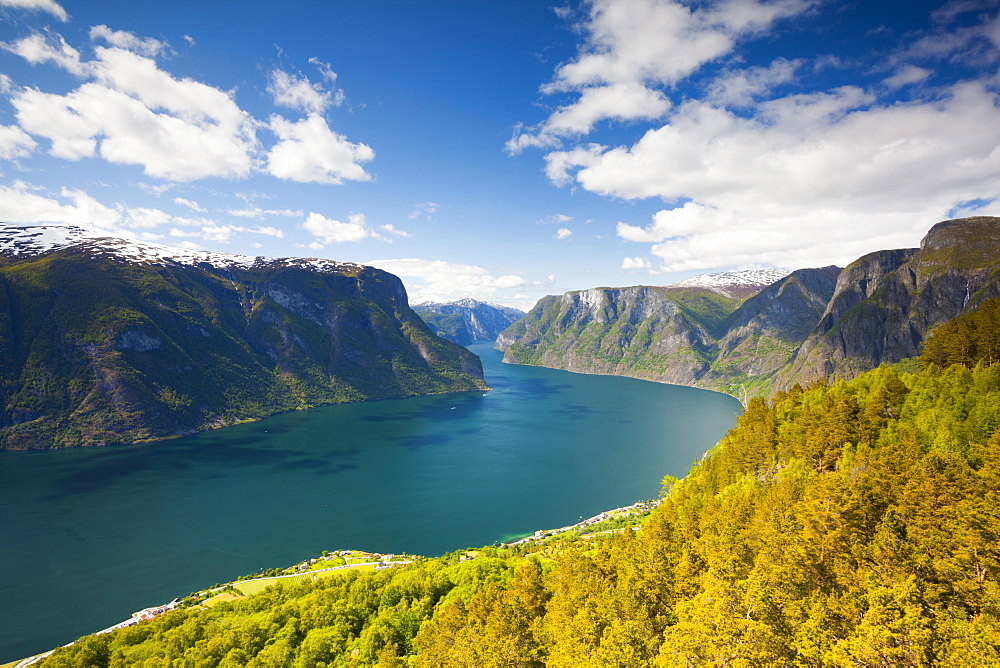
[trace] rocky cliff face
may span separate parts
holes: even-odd
[[[598,289],[545,298],[523,320],[500,335],[498,345],[509,362],[535,364],[591,373],[610,373],[721,390],[743,399],[822,377],[851,377],[880,365],[915,356],[930,329],[1000,293],[1000,218],[979,217],[941,222],[930,230],[919,248],[881,251],[864,256],[842,271],[835,267],[795,271],[742,302],[713,300],[704,290],[692,287]]]
[[[524,312],[514,308],[467,298],[449,303],[426,303],[413,305],[413,309],[431,328],[436,334],[461,345],[465,345],[478,340],[495,340],[499,333],[524,316]]]
[[[933,327],[975,307],[983,300],[1000,294],[1000,218],[976,217],[942,222],[934,226],[922,240],[920,248],[877,252],[864,256],[846,268],[839,278],[834,294],[815,328],[804,342],[789,367],[780,374],[775,386],[784,388],[792,383],[830,376],[849,378],[884,363],[892,363],[918,354],[924,338]]]
[[[11,449],[125,443],[157,439],[320,404],[485,388],[480,361],[465,349],[435,337],[408,307],[405,291],[397,277],[371,267],[320,260],[250,258],[213,253],[199,253],[121,240],[89,238],[73,228],[0,226],[0,447]]]
[[[729,313],[736,302],[707,289],[676,289],[639,286],[626,288],[598,288],[543,298],[525,317],[498,337],[497,348],[505,352],[504,360],[508,362],[534,364],[581,372],[629,376],[682,384],[698,384],[711,366],[714,327]]]

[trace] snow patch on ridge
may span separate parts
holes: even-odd
[[[0,223],[0,254],[21,258],[35,256],[72,247],[87,252],[91,255],[141,264],[167,265],[171,264],[196,265],[205,264],[224,269],[241,269],[260,268],[275,265],[292,265],[330,273],[339,272],[345,269],[359,269],[360,265],[313,258],[274,258],[185,249],[147,242],[105,236],[74,226],[42,225],[22,226]]]
[[[741,289],[764,288],[789,275],[790,271],[778,269],[752,269],[748,270],[704,274],[688,278],[665,286],[671,288],[685,288],[694,287],[710,289],[728,297],[732,297],[731,291]]]

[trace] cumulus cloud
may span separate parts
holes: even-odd
[[[301,226],[307,231],[323,243],[359,242],[371,237],[371,230],[365,225],[365,217],[361,214],[352,214],[349,218],[347,223],[325,217],[312,211]]]
[[[88,32],[92,41],[106,44],[93,47],[94,58],[88,61],[60,35],[36,33],[11,42],[0,43],[0,47],[35,65],[51,64],[84,81],[70,92],[51,93],[34,87],[15,88],[6,75],[0,82],[12,100],[21,132],[48,140],[48,154],[70,161],[98,157],[113,163],[140,166],[146,175],[179,183],[211,177],[244,178],[263,168],[275,177],[292,181],[331,184],[372,179],[361,165],[375,158],[373,149],[362,143],[354,143],[332,129],[321,115],[329,106],[343,103],[343,91],[328,90],[305,77],[278,70],[271,73],[268,90],[277,104],[305,112],[306,118],[293,122],[275,114],[264,124],[237,105],[235,94],[189,78],[178,78],[161,68],[155,58],[170,50],[165,42],[98,25]],[[267,149],[257,137],[258,128],[267,127],[277,140]],[[326,82],[335,82],[336,74],[325,63],[312,59]],[[18,151],[30,147],[21,137]],[[3,138],[10,145],[10,133]]]
[[[884,83],[892,88],[897,88],[926,80],[931,74],[931,70],[914,65],[910,64],[900,67],[895,74],[885,79]]]
[[[92,40],[102,39],[109,45],[138,53],[147,56],[155,56],[166,49],[166,43],[152,38],[141,38],[131,32],[113,30],[105,25],[98,25],[91,28],[88,34]]]
[[[30,134],[51,140],[50,155],[71,160],[98,155],[112,163],[140,165],[147,175],[174,181],[187,181],[213,176],[241,177],[249,174],[257,144],[252,117],[238,107],[230,94],[190,79],[178,79],[159,69],[154,60],[118,47],[96,47],[96,60],[80,64],[77,53],[63,42],[59,49],[47,43],[32,42],[29,49],[24,39],[13,46],[25,59],[49,60],[73,73],[85,74],[93,80],[66,94],[52,94],[28,87],[15,93],[12,100],[20,126]]]
[[[0,126],[0,159],[12,160],[30,155],[37,146],[36,142],[26,133],[17,126]]]
[[[703,3],[694,6],[675,0],[590,0],[588,18],[579,27],[586,37],[575,58],[557,68],[553,80],[540,89],[546,95],[569,93],[575,96],[572,101],[559,107],[543,122],[531,127],[518,126],[506,146],[508,153],[517,153],[529,147],[554,147],[563,138],[588,134],[598,122],[610,119],[622,121],[649,120],[662,117],[671,107],[670,101],[660,88],[675,84],[705,65],[729,53],[741,38],[763,31],[780,19],[802,13],[814,3],[810,0],[788,0]]]
[[[69,18],[68,14],[62,6],[54,0],[0,0],[0,6],[36,11],[46,12],[63,22],[67,22]]]
[[[403,238],[408,238],[412,235],[410,233],[404,230],[398,229],[392,224],[385,224],[378,227],[378,229],[387,234],[393,236]]]
[[[331,243],[358,242],[370,239],[385,242],[391,242],[394,237],[405,238],[411,236],[408,232],[396,228],[390,224],[384,224],[375,229],[368,225],[364,214],[357,213],[349,215],[347,223],[337,220],[327,218],[320,214],[311,211],[301,226],[305,230],[315,237],[315,241],[307,246],[317,251]]]
[[[106,206],[82,191],[64,187],[57,196],[50,195],[41,189],[22,182],[18,182],[10,186],[0,185],[0,220],[13,223],[29,224],[38,223],[61,223],[77,225],[86,229],[106,232],[119,231],[122,215],[117,209]]]
[[[271,94],[275,104],[310,114],[323,114],[332,103],[339,104],[343,99],[342,95],[335,97],[331,92],[324,90],[322,86],[312,82],[306,76],[299,76],[280,70],[273,70],[271,74],[267,91]]]
[[[0,43],[0,47],[21,57],[28,62],[34,65],[46,63],[52,63],[75,75],[82,76],[89,68],[82,62],[80,52],[68,44],[62,36],[47,36],[40,33],[35,33],[31,35],[9,43]]]
[[[672,270],[709,268],[728,263],[728,254],[737,251],[744,261],[756,261],[746,251],[785,253],[798,248],[803,260],[826,258],[842,262],[873,247],[873,229],[890,240],[912,245],[915,233],[942,219],[958,203],[977,198],[996,200],[1000,194],[1000,97],[985,85],[968,82],[952,87],[945,98],[921,104],[872,105],[865,95],[827,95],[795,100],[783,99],[764,110],[773,121],[765,125],[704,104],[691,103],[666,126],[649,132],[633,146],[592,152],[572,178],[588,190],[624,198],[690,199],[682,207],[661,211],[645,229],[620,222],[617,233],[625,240],[659,243],[675,239],[654,249]],[[756,234],[733,249],[735,239]],[[830,244],[828,227],[838,230]]]
[[[526,284],[526,279],[513,274],[494,275],[488,269],[474,265],[452,263],[444,261],[407,258],[398,259],[372,260],[364,263],[382,269],[399,276],[411,297],[418,295],[433,295],[446,301],[466,297],[485,299],[492,298],[501,291],[515,288]]]
[[[312,113],[305,119],[293,123],[278,115],[271,116],[270,128],[280,140],[268,153],[267,169],[273,176],[290,181],[335,184],[341,184],[344,180],[369,181],[371,177],[360,164],[374,159],[374,150],[362,143],[352,143],[342,135],[331,130],[323,118]]]
[[[622,269],[631,271],[640,270],[647,270],[651,268],[651,264],[649,260],[640,256],[623,258],[621,265]]]
[[[570,238],[572,235],[572,231],[568,228],[563,227],[559,228],[554,236],[555,239],[560,240],[564,240]]]
[[[744,64],[739,42],[808,7],[810,3],[707,2],[688,7],[671,1],[629,0],[610,4],[596,0],[583,27],[584,41],[577,58],[557,69],[553,81],[542,91],[569,92],[575,101],[514,138],[552,147],[557,136],[562,146],[545,154],[545,172],[551,182],[625,200],[659,198],[666,204],[649,222],[623,221],[616,226],[620,240],[646,244],[667,271],[698,270],[757,263],[793,267],[846,262],[876,248],[913,246],[930,225],[955,213],[988,213],[1000,200],[1000,82],[1000,12],[978,10],[975,25],[940,26],[914,44],[871,64],[855,85],[821,86],[816,78],[802,84],[799,75],[830,64],[778,58],[764,64]],[[580,123],[572,133],[558,121],[586,99],[587,90],[623,81],[634,82],[677,98],[638,139],[617,146],[585,141],[597,122]],[[644,58],[658,51],[639,19],[658,22],[668,49],[690,42],[693,51],[652,63]],[[936,64],[947,61],[951,67],[969,67],[974,74],[949,83],[935,82]],[[681,83],[702,95],[675,94],[670,87]],[[639,269],[640,256],[623,261],[623,268]],[[702,66],[725,55],[727,60],[709,71]],[[838,62],[838,81],[843,82],[848,65]],[[680,25],[690,30],[680,37],[671,32]],[[957,14],[973,9],[951,4]]]

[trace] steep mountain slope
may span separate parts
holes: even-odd
[[[976,217],[940,222],[928,232],[919,249],[885,250],[864,256],[842,271],[835,267],[796,271],[742,302],[725,299],[716,287],[721,275],[699,276],[665,288],[603,288],[544,299],[521,322],[498,336],[498,348],[506,351],[504,360],[595,373],[611,373],[722,390],[742,399],[832,375],[848,379],[866,370],[914,356],[930,329],[1000,293],[1000,218]],[[655,293],[658,306],[639,303]],[[595,308],[579,308],[585,302]]]
[[[738,397],[745,392],[743,386],[761,382],[788,361],[821,313],[832,292],[837,267],[796,271],[767,287],[756,285],[756,296],[743,301],[749,291],[746,282],[736,282],[742,291],[733,290],[730,276],[723,283],[712,277],[696,281],[692,279],[665,287],[600,288],[544,298],[520,321],[499,336],[497,347],[505,352],[505,361],[541,365],[588,373],[614,374],[729,391]]]
[[[494,340],[499,333],[525,315],[524,311],[506,306],[467,298],[447,303],[437,303],[433,302],[414,304],[410,306],[431,328],[436,334],[454,342],[465,345],[477,340]]]
[[[664,288],[638,286],[626,288],[597,288],[542,298],[524,318],[499,335],[496,347],[505,352],[504,360],[508,362],[539,365],[579,372],[630,376],[692,385],[706,372],[712,325],[728,313],[729,301],[711,291],[691,289],[671,296]]]
[[[975,217],[942,222],[934,226],[922,240],[920,248],[877,252],[865,256],[848,266],[840,275],[834,294],[814,330],[804,342],[791,365],[780,374],[776,386],[782,387],[820,377],[833,376],[848,378],[884,363],[890,363],[917,355],[921,344],[931,328],[973,308],[986,299],[1000,295],[1000,217]]]
[[[370,267],[319,260],[257,258],[183,250],[117,239],[91,237],[77,228],[0,226],[0,448],[17,449],[153,440],[320,404],[483,388],[481,363],[472,353],[434,336],[408,307],[404,288],[395,276]]]

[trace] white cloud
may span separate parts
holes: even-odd
[[[508,153],[517,153],[529,147],[554,147],[561,138],[587,134],[601,120],[648,120],[662,117],[670,108],[670,102],[660,87],[674,84],[730,52],[740,38],[765,30],[777,20],[803,12],[814,3],[810,0],[777,0],[769,2],[746,0],[700,4],[692,7],[677,0],[590,0],[588,19],[579,27],[586,37],[575,58],[557,68],[553,81],[540,89],[543,94],[571,93],[579,97],[556,109],[547,119],[532,127],[518,126],[506,146]]]
[[[235,234],[250,234],[281,238],[285,235],[276,227],[224,225],[207,218],[188,218],[176,216],[155,208],[131,207],[120,204],[108,206],[82,191],[64,188],[56,195],[47,192],[42,188],[22,182],[18,182],[10,186],[0,185],[0,220],[15,223],[33,224],[38,223],[70,224],[107,235],[125,238],[160,239],[163,235],[150,232],[156,228],[170,227],[166,234],[172,237],[189,237],[217,243],[228,243]]]
[[[206,241],[217,243],[226,243],[230,242],[233,234],[238,233],[249,233],[280,238],[284,237],[282,231],[272,227],[263,227],[249,228],[242,226],[214,224],[205,224],[198,232],[193,235]]]
[[[376,236],[367,225],[363,214],[350,214],[347,223],[327,218],[312,211],[302,225],[303,228],[324,244],[350,242],[358,242]]]
[[[752,105],[758,98],[767,94],[776,86],[792,81],[797,70],[802,64],[803,60],[789,60],[780,57],[765,67],[752,67],[741,70],[729,70],[710,83],[707,98],[717,105],[743,107]]]
[[[378,229],[390,235],[399,237],[404,238],[408,238],[412,235],[408,232],[395,228],[395,226],[391,224],[380,225]]]
[[[555,185],[571,185],[606,196],[625,199],[658,198],[667,203],[647,226],[618,222],[617,233],[622,240],[647,244],[667,271],[698,270],[754,263],[789,267],[844,263],[876,248],[914,246],[929,226],[955,213],[988,213],[1000,204],[1000,83],[1000,16],[993,3],[951,3],[940,11],[933,28],[895,54],[874,55],[870,63],[776,59],[764,64],[745,64],[747,54],[734,51],[740,40],[771,27],[776,19],[806,10],[813,2],[728,1],[682,4],[664,0],[592,1],[578,57],[560,67],[543,93],[568,93],[573,99],[536,126],[514,133],[517,146],[566,146],[545,154],[545,173]],[[673,96],[673,105],[636,140],[615,147],[586,141],[600,118],[625,118],[588,101],[592,90],[625,82]],[[860,84],[816,88],[816,72],[833,67],[840,82],[857,67]],[[949,85],[939,85],[937,64],[944,63],[976,73]],[[633,108],[635,120],[658,109],[650,103]],[[622,268],[640,268],[641,256],[626,259]],[[719,66],[709,80],[704,65],[713,61]],[[945,24],[961,14],[964,20]]]
[[[900,67],[894,75],[885,79],[884,83],[892,88],[896,88],[926,80],[931,74],[930,70],[910,64]]]
[[[564,240],[569,238],[572,236],[572,232],[570,229],[563,227],[564,228],[559,228],[554,236],[555,239],[560,240]]]
[[[54,0],[0,0],[0,6],[3,6],[34,11],[40,11],[47,12],[62,22],[66,22],[70,19],[64,8]]]
[[[397,275],[403,282],[410,296],[421,295],[434,295],[446,301],[467,297],[484,299],[493,297],[499,292],[525,285],[526,281],[522,277],[511,274],[496,276],[486,269],[475,265],[460,264],[434,260],[409,258],[397,259],[374,260],[364,263]]]
[[[105,232],[120,232],[118,226],[121,221],[121,213],[116,209],[105,206],[82,191],[64,188],[57,197],[46,195],[39,189],[19,181],[11,186],[0,185],[0,220],[12,223],[61,223],[77,225],[87,229]]]
[[[66,95],[50,94],[29,88],[16,93],[12,100],[21,127],[28,132],[51,140],[50,153],[57,157],[73,160],[98,154],[108,162],[141,165],[147,175],[175,181],[186,181],[213,176],[245,176],[249,174],[256,145],[252,119],[238,107],[227,93],[189,79],[176,79],[158,68],[153,60],[120,48],[96,47],[97,59],[80,67],[97,81],[84,84]]]
[[[207,211],[197,203],[193,201],[181,197],[177,197],[173,199],[174,203],[179,205],[184,206],[196,212],[203,212]]]
[[[13,160],[17,158],[26,157],[36,148],[37,144],[32,138],[17,126],[0,126],[0,159],[9,160]]]
[[[273,70],[270,75],[270,82],[267,89],[268,93],[272,95],[275,104],[310,114],[323,114],[332,102],[339,104],[343,97],[334,99],[330,92],[326,91],[318,84],[313,83],[306,77],[293,74],[280,70]]]
[[[647,270],[651,268],[651,264],[649,260],[640,256],[628,257],[623,258],[621,266],[622,269],[631,271],[638,270]]]
[[[941,97],[925,102],[877,104],[869,93],[853,88],[776,99],[758,105],[761,122],[703,102],[691,101],[677,110],[665,126],[649,131],[631,147],[578,149],[571,153],[551,153],[547,158],[554,181],[576,182],[587,190],[625,199],[659,197],[668,201],[691,200],[682,206],[660,212],[648,228],[619,223],[618,235],[625,240],[660,244],[653,249],[671,271],[729,266],[736,262],[783,262],[784,267],[846,262],[871,248],[913,245],[931,224],[944,218],[959,203],[975,199],[1000,199],[1000,98],[986,82],[964,82],[947,89]],[[884,239],[879,243],[873,237],[873,229]]]
[[[11,43],[0,43],[0,47],[17,55],[34,65],[46,63],[52,63],[75,75],[82,76],[89,68],[81,61],[79,51],[68,44],[62,36],[47,37],[39,33],[35,33]]]
[[[372,179],[361,165],[375,158],[373,149],[362,143],[353,143],[331,129],[319,113],[344,100],[341,90],[329,91],[301,76],[281,71],[272,72],[268,89],[277,103],[307,112],[309,116],[295,123],[275,114],[264,124],[237,105],[233,93],[187,78],[177,78],[159,67],[153,57],[168,50],[164,42],[99,25],[90,29],[91,40],[106,42],[109,46],[95,46],[93,60],[83,61],[80,52],[58,35],[37,33],[0,46],[34,64],[53,64],[85,81],[69,93],[51,93],[35,88],[14,88],[6,75],[0,81],[15,108],[20,128],[34,137],[47,139],[49,155],[68,160],[97,157],[114,163],[140,166],[148,176],[179,182],[212,177],[243,178],[262,168],[278,178],[301,182],[339,184],[346,180],[367,181]],[[258,127],[268,127],[278,140],[267,150],[256,137]],[[312,59],[326,81],[335,82],[336,74],[323,62]]]
[[[303,215],[303,210],[277,209],[265,209],[257,207],[249,207],[251,208],[231,210],[227,211],[228,214],[233,216],[254,219],[269,216],[298,217]]]
[[[300,182],[339,184],[345,180],[368,181],[372,179],[360,164],[374,159],[374,150],[362,143],[351,143],[343,136],[331,130],[323,118],[311,113],[307,118],[293,123],[276,114],[271,117],[270,128],[280,140],[271,150],[268,156],[267,169],[272,175],[282,179]]]
[[[540,224],[563,224],[573,220],[573,217],[560,213],[547,216],[537,222]]]
[[[90,28],[89,35],[92,40],[102,39],[111,46],[118,47],[147,56],[154,56],[165,50],[167,46],[164,42],[151,38],[141,38],[133,33],[126,31],[116,31],[109,28],[105,25],[97,25]]]

